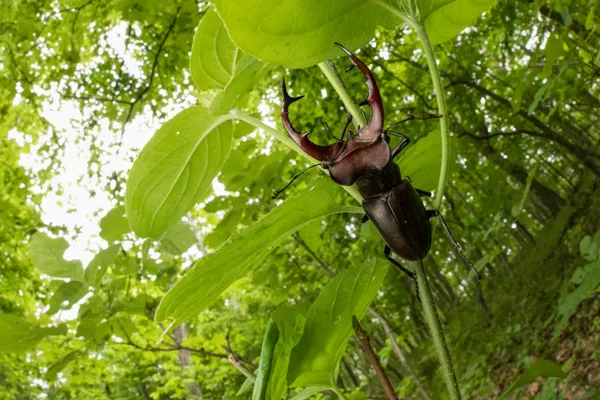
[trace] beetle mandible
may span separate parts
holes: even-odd
[[[359,105],[368,105],[371,110],[370,120],[354,134],[349,128],[352,118],[348,118],[342,131],[341,137],[333,144],[323,146],[312,143],[308,137],[309,132],[302,134],[294,128],[289,119],[288,109],[290,105],[305,96],[291,97],[287,91],[285,80],[282,81],[282,122],[287,132],[302,150],[319,161],[322,168],[328,170],[331,178],[340,185],[349,186],[355,184],[363,199],[362,205],[365,211],[364,223],[370,219],[385,242],[384,256],[392,263],[414,279],[415,275],[391,257],[391,251],[406,260],[417,261],[422,260],[430,250],[432,233],[430,218],[438,217],[447,236],[458,255],[469,267],[473,267],[460,248],[439,211],[435,210],[426,210],[420,196],[431,196],[430,192],[414,188],[408,179],[403,179],[398,165],[393,161],[410,142],[409,138],[402,134],[389,130],[384,130],[384,109],[378,86],[372,73],[365,63],[340,44],[336,43],[349,57],[353,65],[357,67],[364,77],[368,88],[368,98]],[[401,138],[400,142],[392,149],[389,145],[389,135]]]

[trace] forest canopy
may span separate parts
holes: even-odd
[[[5,399],[425,399],[595,399],[600,393],[600,10],[596,1],[418,0],[271,1],[0,0],[0,398]],[[387,255],[381,225],[393,217],[370,218],[362,178],[399,191],[403,184],[419,190],[401,209],[428,210],[418,226],[431,234],[431,248],[415,239],[418,229],[400,233],[410,250],[426,246],[420,261],[408,260],[395,248]],[[341,159],[332,149],[349,148],[365,148],[375,142],[383,149],[385,180],[377,181],[373,167],[352,186],[341,186],[332,169]],[[360,161],[373,165],[379,159],[371,154]],[[394,230],[408,226],[397,218]]]

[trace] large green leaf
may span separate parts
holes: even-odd
[[[169,228],[178,222],[181,217],[206,195],[214,178],[229,154],[232,140],[233,123],[228,116],[217,117],[211,116],[205,107],[195,106],[182,111],[162,126],[143,149],[133,165],[128,181],[125,199],[128,218],[136,234],[141,237],[152,237],[157,238]]]
[[[239,50],[230,38],[224,25],[215,10],[210,8],[200,22],[194,37],[191,54],[190,63],[190,72],[199,90],[203,91],[213,89],[223,89],[231,79],[239,52]]]
[[[101,281],[108,267],[114,264],[121,247],[119,244],[115,244],[98,252],[85,269],[85,281],[90,285],[96,287]]]
[[[47,312],[48,315],[53,315],[61,309],[69,309],[84,296],[88,293],[88,286],[82,282],[76,281],[70,281],[68,282],[63,282],[57,289],[49,301],[50,308]]]
[[[235,107],[242,106],[240,102],[242,96],[252,89],[256,84],[270,69],[269,65],[251,56],[244,55],[231,40],[224,25],[215,10],[211,8],[200,22],[194,38],[190,63],[190,71],[197,86],[201,91],[212,90],[202,95],[210,106],[210,112],[215,115],[220,115],[228,112]]]
[[[564,378],[568,375],[557,364],[551,361],[542,359],[537,359],[531,367],[520,376],[506,392],[502,394],[501,398],[502,398],[514,391],[530,383],[535,379],[539,377],[551,377]]]
[[[282,306],[272,313],[271,318],[277,327],[278,333],[278,339],[273,352],[272,361],[265,398],[268,400],[278,400],[283,398],[287,390],[287,374],[292,350],[302,337],[305,321],[304,316],[290,306]]]
[[[338,275],[322,291],[309,310],[302,338],[292,352],[288,374],[288,379],[291,387],[322,386],[334,387],[336,381],[339,363],[345,351],[346,345],[352,334],[352,316],[355,315],[359,318],[363,315],[376,295],[388,269],[388,263],[381,261],[377,261],[366,265],[359,264]]]
[[[29,322],[16,315],[0,313],[0,352],[19,352],[28,350],[36,346],[40,340],[48,336],[55,335],[63,335],[67,333],[67,329],[64,324],[54,327],[43,327]]]
[[[37,231],[32,237],[29,244],[30,255],[33,263],[39,271],[50,276],[60,278],[68,278],[76,280],[83,281],[83,268],[81,262],[77,260],[68,261],[63,258],[64,251],[70,246],[64,238],[51,238],[45,234]]]
[[[441,166],[441,136],[439,130],[430,132],[426,137],[421,139],[404,152],[401,155],[397,162],[399,164],[402,175],[411,179],[413,186],[423,190],[431,191],[436,189],[438,182]],[[448,177],[451,176],[456,167],[453,156],[452,145],[451,139],[451,147]]]
[[[461,32],[461,31],[475,22],[483,12],[487,10],[494,4],[495,0],[418,0],[420,15],[432,44],[438,44],[453,38]]]
[[[243,0],[237,1],[215,0],[213,1],[233,40],[243,51],[269,63],[280,65],[290,68],[304,68],[341,55],[334,42],[339,42],[351,49],[361,47],[373,38],[376,25],[392,27],[398,24],[398,19],[379,5],[377,1],[369,0],[340,0],[332,2],[317,0],[292,0],[283,2],[279,0]]]
[[[342,205],[335,200],[335,184],[328,178],[322,178],[311,188],[286,201],[256,223],[234,235],[216,251],[198,261],[183,278],[178,281],[165,296],[159,305],[155,318],[158,322],[170,319],[176,324],[184,321],[196,315],[203,310],[234,282],[243,277],[254,267],[283,239],[312,221],[333,213],[350,212],[363,213],[362,208]]]

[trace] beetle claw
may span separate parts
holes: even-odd
[[[285,80],[286,79],[282,79],[282,83],[283,101],[288,105],[289,105],[305,97],[304,95],[296,97],[293,97],[288,94],[286,85]]]
[[[309,140],[307,136],[310,132],[303,134],[296,130],[289,119],[289,114],[288,110],[290,105],[304,97],[305,96],[291,97],[287,91],[287,90],[284,78],[282,81],[282,92],[283,96],[282,107],[282,122],[286,130],[293,140],[297,143],[299,147],[312,157],[320,161],[328,160],[332,160],[339,154],[342,149],[344,144],[340,142],[325,146],[319,146]]]
[[[353,64],[359,68],[366,82],[369,89],[369,93],[366,102],[361,103],[361,105],[368,104],[371,109],[371,117],[367,125],[365,125],[361,131],[356,134],[363,139],[374,139],[380,135],[383,129],[384,115],[382,100],[377,84],[373,75],[365,63],[362,61],[351,52],[339,43],[335,42],[336,45],[345,53],[349,56]]]
[[[354,70],[355,65],[353,64],[351,64],[345,71],[346,73],[352,70],[353,68]]]

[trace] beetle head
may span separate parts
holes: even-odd
[[[330,175],[335,182],[342,185],[352,185],[356,180],[382,169],[389,163],[391,156],[391,150],[385,139],[385,134],[383,130],[384,117],[382,99],[376,82],[369,68],[357,57],[341,45],[336,43],[350,58],[352,62],[362,72],[368,87],[368,97],[360,105],[369,105],[371,109],[371,115],[367,124],[359,128],[355,136],[349,130],[345,141],[339,140],[335,143],[324,146],[318,145],[310,141],[308,137],[309,132],[302,134],[293,127],[289,119],[288,109],[291,104],[305,97],[292,97],[288,94],[285,81],[282,81],[283,100],[282,105],[282,121],[285,129],[302,150],[312,157],[320,161],[323,168],[329,170]]]

